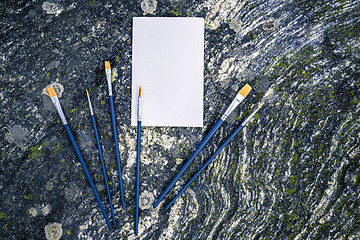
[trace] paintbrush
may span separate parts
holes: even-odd
[[[195,174],[179,192],[171,201],[165,208],[165,210],[168,210],[179,196],[185,191],[198,176],[211,162],[223,149],[242,129],[250,120],[257,112],[262,106],[264,104],[261,104],[245,121],[241,123],[241,124],[231,135],[217,150],[205,163]]]
[[[107,177],[105,165],[102,152],[101,146],[98,133],[96,122],[92,106],[88,90],[86,90],[87,94],[88,104],[89,102],[89,108],[93,125],[94,131],[95,136],[98,150],[99,156],[101,162],[103,173],[105,183],[108,195],[108,197],[110,205],[112,217],[114,222],[114,226],[116,227],[116,223],[112,201],[109,187]]]
[[[140,174],[140,159],[141,139],[141,85],[139,88],[138,102],[137,109],[138,110],[137,115],[137,146],[136,165],[136,200],[135,219],[135,235],[137,235],[138,231],[138,225],[139,205],[139,194]]]
[[[96,188],[88,170],[75,139],[63,113],[59,100],[53,87],[51,87],[47,89],[50,97],[60,117],[63,124],[77,156],[79,160],[87,178],[97,201],[104,216],[109,229],[110,231],[112,228],[111,224],[108,218],[103,205],[99,196]]]
[[[235,98],[230,105],[223,115],[214,126],[200,144],[195,151],[180,170],[171,182],[166,188],[152,206],[156,208],[165,196],[170,190],[174,185],[176,182],[180,177],[193,161],[195,158],[220,127],[226,119],[236,108],[244,99],[252,89],[247,83],[238,93]]]
[[[122,207],[125,208],[124,194],[123,187],[120,158],[118,140],[116,123],[115,112],[112,89],[111,80],[111,69],[109,61],[105,61],[105,70],[107,81],[109,93],[111,116],[113,132],[115,145],[116,161],[118,169],[119,180],[120,186],[120,193],[121,197]]]

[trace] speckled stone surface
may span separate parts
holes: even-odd
[[[360,179],[360,80],[360,2],[355,0],[284,1],[280,0],[241,1],[235,0],[178,1],[174,0],[84,1],[20,1],[1,1],[0,6],[0,239],[278,239],[360,239],[359,185]],[[204,128],[173,128],[151,127],[143,128],[142,139],[139,236],[134,235],[136,128],[130,127],[132,18],[136,16],[205,17],[204,114]],[[185,192],[167,212],[163,205],[153,210],[152,203],[160,194],[203,138],[224,112],[237,92],[246,82],[254,88],[243,103],[227,120],[166,198],[165,204],[174,196],[203,163],[259,103],[264,102],[264,107]],[[109,231],[81,167],[53,105],[44,90],[51,85],[57,91],[63,108],[109,216],[110,212],[84,89],[90,89],[108,173],[118,227]],[[104,65],[104,60],[109,60],[113,68],[113,88],[124,182],[126,209],[121,207]]]

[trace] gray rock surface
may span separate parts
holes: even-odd
[[[360,239],[359,185],[360,179],[360,80],[360,2],[351,0],[288,1],[278,0],[271,1],[209,0],[204,1],[176,0],[101,1],[27,0],[1,2],[0,45],[0,239],[79,239],[351,239]],[[130,126],[132,17],[145,15],[159,17],[205,17],[205,29],[204,128],[171,128],[155,127],[143,128],[141,167],[141,206],[138,238],[134,234],[136,129]],[[246,82],[254,89],[196,159],[166,199],[165,203],[178,192],[202,164],[260,102],[265,102],[264,107],[185,192],[167,212],[163,205],[154,210],[149,202],[157,198],[231,102],[236,93]],[[52,104],[44,89],[51,85],[61,93],[60,102],[110,217],[110,211],[86,99],[86,89],[90,90],[107,168],[118,225],[113,231],[109,231],[77,158]],[[127,209],[121,207],[104,65],[104,60],[109,60],[115,73],[113,85]]]

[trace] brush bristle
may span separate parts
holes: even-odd
[[[250,85],[246,84],[239,92],[242,96],[246,97],[252,89],[252,87]]]
[[[86,88],[87,96],[89,96],[89,93],[87,89]]]
[[[57,95],[56,94],[56,93],[53,87],[51,87],[46,90],[48,91],[50,98],[51,98]]]
[[[110,64],[110,62],[109,61],[105,61],[105,69],[111,69]]]
[[[139,88],[139,97],[141,97],[141,85]]]

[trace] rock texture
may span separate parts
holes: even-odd
[[[360,179],[360,31],[360,2],[351,0],[283,1],[202,0],[198,1],[182,0],[104,1],[24,0],[26,1],[1,1],[0,75],[0,239],[135,239],[360,239],[359,185]],[[134,234],[136,129],[130,126],[132,17],[145,15],[159,17],[205,17],[205,29],[204,128],[167,128],[155,127],[143,128],[141,179],[141,206],[138,238]],[[260,102],[266,103],[255,118],[221,153],[175,203],[168,211],[152,208],[150,201],[157,198],[228,106],[236,93],[246,82],[254,88],[243,103],[228,119],[169,194],[165,204],[174,196],[202,164]],[[117,222],[116,230],[109,231],[63,127],[49,98],[43,90],[50,85],[61,91],[60,102],[110,217],[110,211],[86,99],[86,89],[90,90],[110,183]],[[126,209],[121,208],[104,64],[104,60],[109,60],[115,72],[113,88],[124,182]]]

